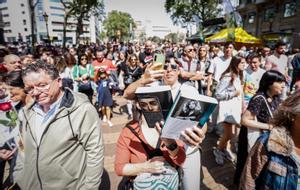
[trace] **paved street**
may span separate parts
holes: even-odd
[[[105,158],[104,162],[105,168],[105,172],[103,178],[102,185],[101,189],[109,190],[107,189],[116,190],[120,181],[121,181],[121,177],[116,176],[114,172],[115,147],[120,131],[127,121],[127,114],[122,114],[119,112],[126,108],[126,102],[123,98],[119,97],[114,97],[117,101],[118,106],[114,110],[114,116],[112,120],[114,125],[111,129],[107,125],[103,125],[102,128],[104,138],[105,148]],[[202,162],[203,166],[202,169],[203,177],[201,190],[212,189],[216,190],[223,189],[235,189],[232,185],[233,178],[234,172],[234,168],[232,164],[228,163],[221,167],[216,165],[214,161],[214,157],[212,152],[212,148],[216,145],[217,138],[218,137],[212,134],[208,134],[203,144],[202,149]]]

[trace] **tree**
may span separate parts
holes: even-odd
[[[89,17],[93,15],[96,17],[100,17],[104,15],[104,5],[103,1],[95,0],[60,0],[65,10],[64,24],[63,29],[63,47],[65,47],[66,40],[66,36],[68,21],[69,18],[73,18],[77,20],[76,29],[76,44],[77,42],[78,44],[80,35],[84,33],[83,26],[83,22],[84,20],[88,20]]]
[[[171,15],[171,18],[174,24],[181,24],[190,22],[194,22],[197,20],[201,22],[205,21],[206,20],[216,18],[216,17],[220,10],[218,9],[217,9],[219,2],[219,0],[166,0],[165,5],[166,12]]]
[[[154,37],[148,37],[150,38],[146,39],[154,42],[158,44],[162,42],[162,39],[161,38],[157,36],[152,36]]]
[[[178,34],[176,33],[171,33],[167,34],[164,38],[165,38],[165,40],[171,41],[173,43],[177,43],[178,41]]]
[[[136,25],[133,19],[129,13],[122,12],[114,10],[110,12],[109,11],[107,18],[104,20],[103,25],[105,30],[108,37],[111,38],[117,37],[117,38],[125,40],[130,38],[130,28],[130,24],[131,24],[133,29],[136,28]]]

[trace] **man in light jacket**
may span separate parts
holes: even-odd
[[[62,89],[62,81],[54,65],[37,63],[28,66],[23,72],[23,78],[25,86],[25,91],[35,100],[25,108],[21,120],[23,133],[25,152],[24,161],[19,163],[16,168],[16,181],[22,190],[65,189],[75,190],[80,189],[98,189],[101,181],[101,177],[103,170],[103,160],[104,148],[103,141],[100,129],[99,117],[95,109],[84,94],[76,93],[68,89]]]

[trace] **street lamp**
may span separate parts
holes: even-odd
[[[48,23],[48,19],[49,17],[47,13],[45,11],[43,15],[46,25],[47,35],[48,42],[50,46],[51,45],[50,40],[49,32]]]

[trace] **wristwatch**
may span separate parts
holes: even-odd
[[[171,151],[173,151],[178,147],[177,143],[172,143],[168,145],[166,145],[166,148]]]

